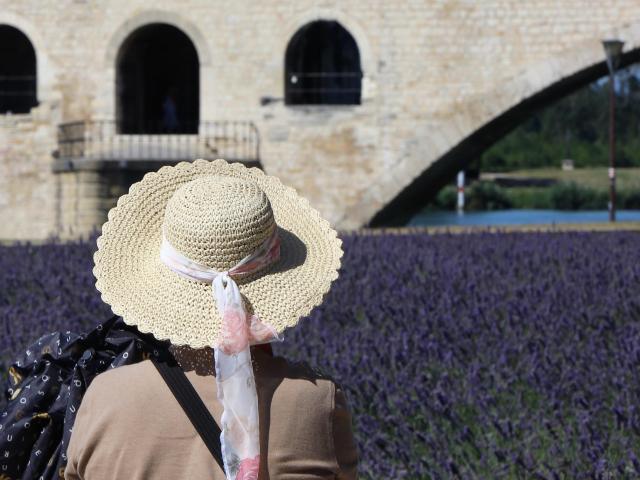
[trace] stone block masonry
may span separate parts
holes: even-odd
[[[211,2],[207,0],[160,0],[152,4],[143,0],[0,0],[0,24],[16,27],[30,39],[37,57],[37,107],[25,114],[0,114],[0,239],[42,239],[52,235],[79,237],[100,226],[117,197],[138,174],[83,170],[55,171],[58,126],[64,122],[111,120],[118,117],[118,61],[132,34],[151,24],[170,24],[185,34],[196,49],[199,65],[199,119],[203,122],[248,121],[256,125],[260,140],[259,160],[264,169],[294,187],[339,228],[356,228],[364,225],[440,159],[475,132],[514,107],[579,72],[586,71],[604,62],[600,39],[614,35],[625,39],[627,51],[635,51],[640,41],[640,3],[634,0],[613,0],[605,3],[586,0],[486,0],[479,2],[460,0],[391,1],[325,0]],[[356,40],[362,75],[361,105],[285,105],[285,52],[290,41],[302,26],[318,20],[337,21]]]

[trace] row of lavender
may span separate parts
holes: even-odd
[[[277,347],[279,353],[317,365],[342,383],[349,395],[361,457],[361,472],[364,478],[631,478],[640,475],[640,471],[640,401],[640,233],[566,233],[346,236],[343,273],[323,305],[287,335],[285,344]],[[0,348],[5,362],[42,333],[58,329],[83,330],[110,315],[94,290],[91,269],[92,244],[3,247],[0,251]]]

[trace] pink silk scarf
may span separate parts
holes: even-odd
[[[163,235],[160,253],[161,261],[173,271],[189,279],[212,284],[212,293],[222,320],[222,330],[221,337],[214,349],[217,389],[217,395],[223,407],[221,422],[221,442],[226,478],[230,480],[257,480],[260,460],[258,402],[250,351],[250,345],[284,340],[271,326],[262,321],[255,315],[250,315],[246,312],[238,286],[232,277],[252,273],[276,261],[280,255],[280,241],[275,228],[273,234],[254,252],[226,271],[219,272],[193,261],[176,250]]]

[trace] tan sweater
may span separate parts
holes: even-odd
[[[151,362],[146,360],[139,363],[110,370],[96,377],[88,389],[79,409],[67,453],[68,463],[64,478],[68,480],[145,479],[202,479],[223,480],[225,476]],[[288,363],[283,359],[255,350],[254,357],[259,409],[261,448],[260,480],[356,479],[357,452],[351,429],[351,419],[343,392],[332,381],[322,378],[307,367]],[[203,375],[197,369],[186,371],[186,375],[219,425],[222,408],[217,400],[215,377]]]

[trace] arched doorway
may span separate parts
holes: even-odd
[[[0,113],[28,113],[37,103],[37,97],[36,56],[34,48],[26,35],[16,28],[8,25],[0,25]]]
[[[116,78],[117,114],[118,132],[128,134],[155,133],[153,134],[197,133],[199,121],[199,61],[197,51],[188,36],[179,29],[169,24],[157,23],[144,26],[135,31],[123,42],[116,60],[117,74]]]
[[[299,29],[289,42],[285,58],[285,101],[287,105],[322,104],[335,105],[360,104],[362,76],[359,49],[352,35],[336,21],[323,21],[311,22]]]

